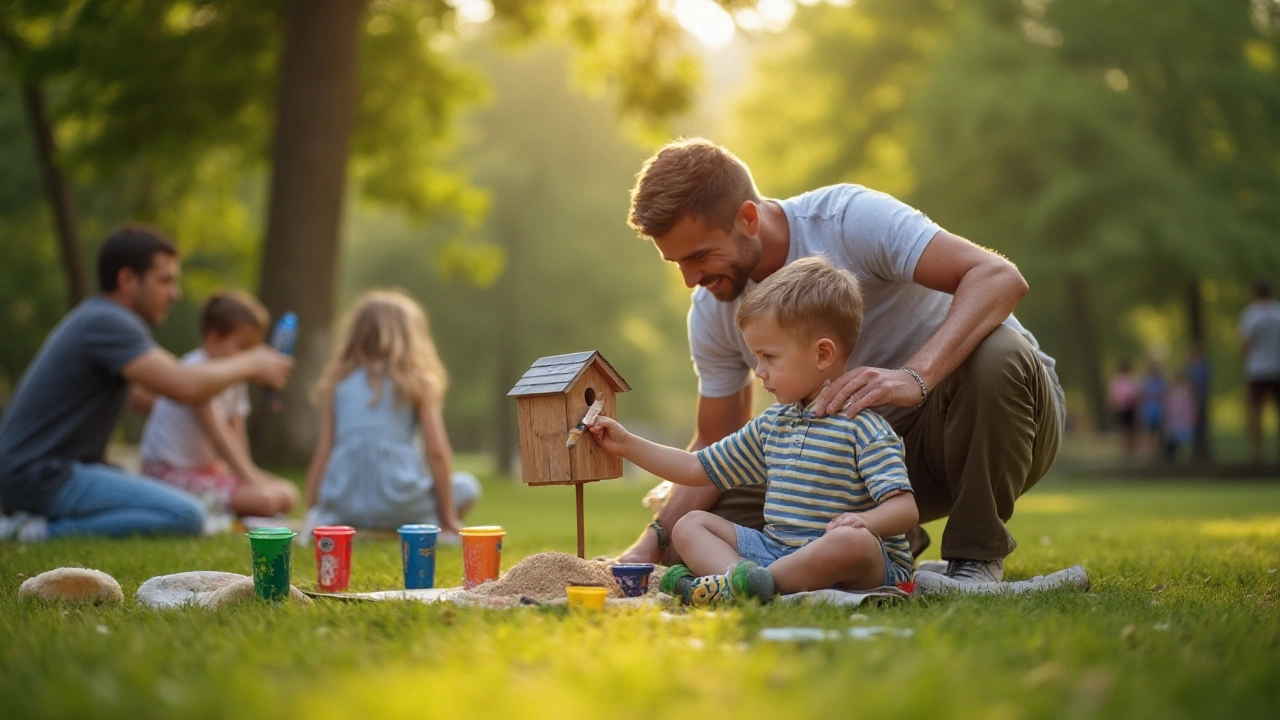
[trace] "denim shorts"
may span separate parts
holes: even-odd
[[[799,550],[805,546],[790,546],[772,539],[761,531],[741,526],[735,525],[738,553],[744,560],[748,560],[766,568],[777,560],[787,556]],[[883,541],[877,538],[885,567],[885,576],[882,584],[886,586],[894,586],[898,580],[895,576],[893,565]]]

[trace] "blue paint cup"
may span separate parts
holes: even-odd
[[[405,589],[434,588],[436,540],[441,531],[438,526],[426,524],[410,524],[399,526],[398,531],[400,535]]]
[[[617,583],[625,597],[641,597],[647,593],[650,575],[654,569],[654,564],[648,563],[626,563],[614,565],[610,568]]]

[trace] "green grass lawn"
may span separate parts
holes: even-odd
[[[1280,691],[1280,484],[1197,482],[1122,484],[1045,482],[1021,502],[1011,527],[1022,545],[1008,561],[1006,576],[1020,579],[1080,562],[1093,578],[1093,591],[1011,598],[935,598],[864,610],[751,606],[714,611],[619,610],[583,617],[558,609],[495,611],[404,603],[318,603],[312,607],[244,605],[213,612],[193,608],[161,613],[133,605],[132,594],[150,576],[197,569],[249,572],[248,540],[231,536],[199,541],[64,541],[35,546],[0,545],[0,718],[56,717],[457,718],[619,718],[964,717],[1278,717]],[[505,525],[504,568],[536,551],[574,549],[573,490],[492,481],[471,521]],[[75,565],[102,569],[119,579],[129,599],[121,608],[48,607],[17,601],[16,592],[23,578],[54,567]],[[646,518],[637,501],[646,486],[629,480],[587,486],[588,553],[602,553],[622,546]],[[757,640],[760,628],[787,626],[845,628],[856,624],[914,628],[914,637],[780,645]],[[356,543],[353,585],[356,590],[394,589],[400,583],[398,549],[391,539]],[[438,583],[457,583],[461,574],[460,551],[441,550]],[[315,580],[310,553],[295,552],[294,583],[309,589]]]

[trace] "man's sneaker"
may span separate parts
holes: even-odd
[[[942,574],[926,571],[917,571],[914,577],[915,591],[924,594],[937,594],[951,592],[973,594],[1018,594],[1074,587],[1083,590],[1089,589],[1090,582],[1086,572],[1081,566],[1075,566],[1044,576],[1037,576],[1029,580],[1006,582],[987,580],[959,579]]]
[[[31,515],[21,511],[10,515],[0,515],[0,541],[14,541],[27,543],[36,542],[43,542],[47,537],[47,522],[45,518]]]
[[[915,571],[919,572],[923,571],[937,573],[935,574],[945,575],[950,564],[947,560],[927,560],[925,561],[920,561],[915,564]]]
[[[949,560],[945,574],[948,578],[964,583],[975,583],[998,582],[1002,581],[1003,575],[1003,559],[991,561],[958,560]]]
[[[908,542],[910,551],[913,559],[919,558],[923,553],[931,544],[931,539],[927,532],[921,526],[917,525],[906,532],[905,536]]]

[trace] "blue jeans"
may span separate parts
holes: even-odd
[[[49,538],[72,536],[103,536],[115,538],[136,535],[177,535],[198,536],[202,532],[205,514],[203,506],[193,495],[151,479],[132,475],[114,467],[98,464],[75,464],[71,479],[57,492],[47,512]]]

